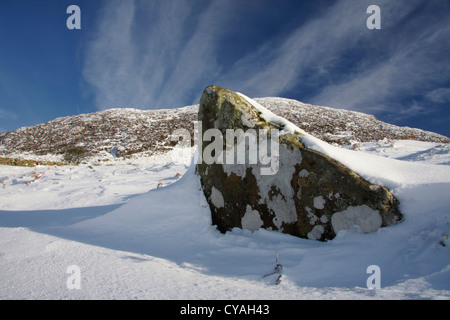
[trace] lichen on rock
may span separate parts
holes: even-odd
[[[258,157],[259,163],[252,162],[240,163],[223,161],[219,163],[207,163],[203,161],[197,164],[197,171],[200,177],[203,189],[211,209],[212,221],[222,233],[237,227],[255,230],[262,228],[283,232],[303,238],[322,241],[334,238],[339,230],[357,227],[363,232],[372,232],[379,228],[395,224],[402,220],[402,216],[398,209],[398,201],[385,187],[373,185],[351,170],[330,157],[308,148],[302,143],[303,131],[290,129],[290,124],[283,119],[272,118],[255,103],[241,94],[215,86],[206,88],[201,98],[198,117],[201,122],[201,136],[211,129],[218,130],[223,138],[221,142],[224,151],[234,145],[236,137],[228,136],[232,141],[227,142],[227,130],[249,130],[257,136],[242,149],[235,149],[245,152],[245,159],[249,159],[256,149],[277,162],[260,161],[265,157]],[[202,142],[199,152],[209,151],[207,142]],[[269,134],[268,140],[261,139],[262,132]],[[276,144],[277,150],[271,149],[266,145],[270,139],[272,148]],[[224,155],[220,154],[223,160],[229,160]],[[263,171],[269,165],[271,170]]]

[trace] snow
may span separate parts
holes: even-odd
[[[308,239],[313,240],[315,240],[320,239],[324,231],[324,230],[323,226],[319,225],[316,225],[307,235]]]
[[[263,221],[261,220],[259,212],[257,210],[253,210],[250,205],[247,205],[246,210],[246,212],[241,221],[242,227],[244,229],[249,229],[247,230],[255,231],[259,229],[263,225]]]
[[[193,164],[177,160],[175,152],[149,158],[115,159],[106,162],[93,160],[79,166],[25,168],[20,167],[0,166],[0,278],[0,299],[284,299],[450,299],[450,246],[442,246],[450,231],[450,167],[449,145],[411,141],[393,141],[387,144],[366,143],[357,151],[334,147],[306,137],[313,147],[343,162],[365,178],[387,186],[400,201],[400,209],[406,218],[402,223],[370,233],[351,228],[341,230],[335,239],[325,242],[303,239],[273,231],[260,229],[255,231],[236,229],[222,235],[211,223],[210,212],[201,190],[201,186]],[[381,273],[381,289],[367,289],[368,266],[379,266]],[[78,266],[80,271],[80,289],[68,289],[71,266]],[[279,284],[264,276],[274,271],[276,254],[283,269]],[[256,222],[249,212],[252,229]]]
[[[320,210],[323,209],[324,209],[326,201],[325,200],[322,196],[318,196],[314,198],[314,202],[313,204],[315,208]]]
[[[256,101],[243,94],[238,92],[237,94],[242,97],[246,100],[261,113],[260,116],[262,118],[267,122],[271,122],[282,126],[282,130],[280,130],[280,135],[290,133],[296,132],[302,134],[306,134],[306,132],[296,126],[291,122],[282,117],[276,115],[268,109]]]
[[[359,229],[363,232],[367,233],[376,231],[381,227],[382,223],[382,219],[378,211],[372,209],[366,205],[355,207],[349,207],[345,210],[341,212],[336,212],[332,217],[332,224],[333,228],[337,233],[341,230],[346,230],[350,229],[354,227]]]
[[[224,199],[220,191],[218,190],[213,186],[212,189],[211,197],[211,201],[217,209],[218,208],[222,208],[225,206]]]

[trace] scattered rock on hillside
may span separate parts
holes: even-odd
[[[39,155],[63,155],[68,148],[83,147],[89,155],[104,152],[121,157],[143,152],[148,155],[152,155],[169,151],[173,148],[174,142],[170,140],[170,134],[176,129],[186,129],[194,136],[194,123],[197,119],[199,105],[195,105],[181,108],[154,110],[142,110],[129,108],[119,109],[112,109],[86,114],[58,118],[43,124],[7,132],[0,133],[0,155],[12,158],[24,153]],[[406,127],[400,127],[377,120],[374,116],[358,112],[311,105],[290,99],[278,98],[257,98],[256,101],[277,115],[283,117],[305,131],[324,141],[342,146],[362,142],[378,141],[385,138],[393,140],[413,140],[444,143],[450,143],[450,138],[435,133]]]

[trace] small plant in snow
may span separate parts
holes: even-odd
[[[393,142],[388,138],[386,137],[382,139],[377,142],[379,146],[391,146],[391,147],[393,146]]]
[[[268,274],[264,275],[264,278],[274,275],[276,276],[275,283],[275,285],[279,285],[277,284],[281,283],[282,271],[283,267],[282,265],[278,263],[278,252],[276,252],[276,264],[274,268],[274,271]]]
[[[360,151],[360,142],[356,140],[349,140],[347,144],[351,149],[356,151]]]
[[[443,246],[446,247],[444,246],[448,246],[448,239],[449,237],[447,233],[444,233],[443,235],[442,233],[441,240],[439,243]]]
[[[46,174],[44,173],[46,172],[41,172],[33,171],[31,175],[33,178],[33,182],[34,182],[39,179]]]
[[[87,151],[82,147],[74,147],[66,149],[66,150],[63,156],[63,161],[73,164],[77,164],[81,163],[81,161],[85,159],[87,155]]]

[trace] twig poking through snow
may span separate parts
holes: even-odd
[[[282,282],[281,281],[282,274],[281,274],[283,267],[282,265],[278,263],[278,250],[276,253],[276,264],[273,272],[270,273],[263,276],[263,278],[265,278],[272,275],[278,275],[278,276],[275,281],[275,285],[277,285]]]
[[[448,245],[448,238],[449,238],[448,234],[444,233],[443,233],[441,237],[441,241],[439,242],[443,247],[444,245],[444,247]]]

